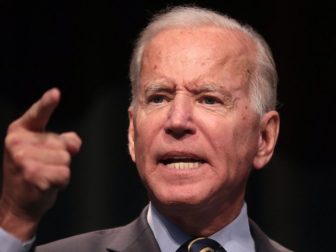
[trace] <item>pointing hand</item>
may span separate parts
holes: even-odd
[[[70,177],[70,165],[71,157],[80,151],[81,141],[75,132],[69,132],[58,134],[46,132],[45,129],[52,114],[59,103],[60,99],[60,91],[54,87],[48,91],[36,102],[19,118],[9,125],[5,142],[3,168],[3,184],[2,193],[0,201],[0,226],[17,237],[22,240],[26,240],[32,237],[35,232],[39,222],[47,210],[52,207],[57,195],[58,191],[63,188],[68,184]]]

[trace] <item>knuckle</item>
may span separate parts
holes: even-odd
[[[19,164],[25,164],[27,159],[27,150],[24,148],[18,148],[17,150],[13,151],[12,156],[14,163]]]
[[[24,168],[22,174],[24,180],[28,182],[34,182],[38,176],[39,172],[38,165],[35,163],[31,162],[27,162],[25,166],[25,170]]]
[[[70,154],[68,153],[66,153],[66,157],[65,164],[68,166],[72,165],[71,164],[71,159],[72,161]]]
[[[9,125],[7,129],[7,133],[11,133],[19,128],[19,125],[18,120],[16,120],[11,123]]]
[[[5,144],[6,148],[10,149],[13,146],[19,143],[20,142],[20,138],[17,134],[12,133],[8,134],[5,138]]]
[[[71,173],[69,167],[65,166],[64,167],[63,166],[61,170],[60,168],[60,172],[62,179],[63,177],[63,180],[67,182],[70,178]]]
[[[70,164],[71,160],[71,158],[70,154],[66,151],[62,151],[62,158],[64,163],[66,164]]]
[[[52,177],[51,182],[55,187],[61,188],[65,188],[68,184],[70,180],[70,177],[71,173],[69,167],[65,166],[58,166],[56,172],[55,176]]]

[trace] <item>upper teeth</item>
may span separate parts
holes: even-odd
[[[191,169],[199,167],[200,163],[201,162],[171,162],[173,163],[169,163],[166,165],[170,168],[181,169]]]

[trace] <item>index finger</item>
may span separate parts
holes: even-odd
[[[28,130],[37,131],[43,131],[45,128],[53,112],[59,103],[60,99],[60,91],[56,88],[52,88],[44,93],[42,97],[31,106],[16,122],[16,125],[24,128]]]

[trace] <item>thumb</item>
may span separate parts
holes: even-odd
[[[82,143],[82,141],[78,135],[74,132],[64,132],[66,133],[62,133],[60,136],[64,142],[66,146],[66,149],[71,153],[69,154],[73,155],[77,154],[80,150]]]

